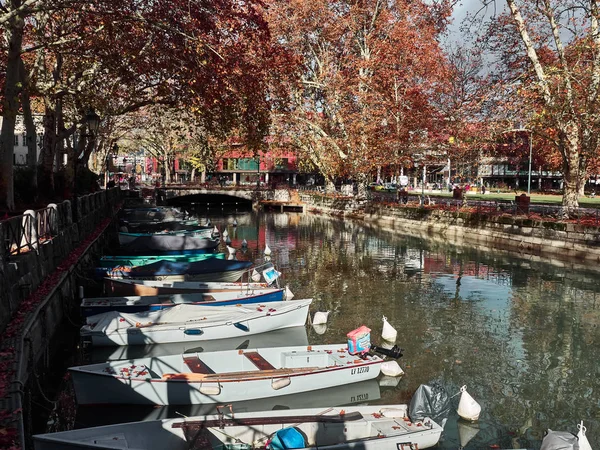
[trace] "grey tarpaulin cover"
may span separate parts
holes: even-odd
[[[428,417],[439,423],[446,418],[451,408],[449,396],[444,388],[438,383],[433,383],[430,385],[421,385],[416,391],[411,400],[409,411],[409,417],[413,422],[421,420]]]
[[[557,431],[553,431],[549,429],[547,435],[543,438],[540,450],[579,450],[579,445],[577,436],[569,432]]]

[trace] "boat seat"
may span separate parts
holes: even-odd
[[[259,370],[274,370],[275,368],[257,352],[244,352],[244,356],[250,360]]]
[[[206,374],[214,374],[215,372],[208,366],[196,356],[184,356],[183,358],[185,363],[193,373]]]

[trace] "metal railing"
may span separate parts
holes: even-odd
[[[29,211],[22,215],[13,217],[2,222],[5,250],[6,256],[18,255],[25,252],[36,251],[40,243],[51,239],[58,234],[58,215],[56,206],[50,206],[46,208],[34,211]]]

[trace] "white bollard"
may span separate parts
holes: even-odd
[[[386,341],[391,342],[395,342],[397,337],[397,330],[396,330],[390,325],[385,316],[383,316],[383,321],[382,338]]]
[[[481,407],[466,390],[466,385],[460,388],[461,396],[457,411],[458,415],[464,419],[470,421],[478,421],[481,410]]]

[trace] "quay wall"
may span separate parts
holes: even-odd
[[[574,259],[586,263],[600,263],[600,227],[573,223],[530,218],[524,215],[492,215],[458,210],[454,211],[416,206],[405,206],[381,204],[341,197],[337,198],[311,193],[300,193],[301,198],[307,205],[307,212],[349,217],[360,219],[366,223],[397,232],[406,233],[416,237],[443,239],[454,244],[474,245],[517,252],[522,255],[531,255],[539,258],[546,257],[553,259],[566,260]]]
[[[104,247],[112,244],[117,238],[115,226],[114,233],[106,233],[120,205],[121,197],[120,189],[113,189],[77,198],[75,222],[71,202],[66,201],[52,207],[53,212],[48,215],[32,211],[33,228],[39,231],[36,221],[51,220],[51,237],[42,239],[18,235],[18,239],[28,244],[15,252],[15,245],[2,245],[0,265],[0,290],[2,297],[0,304],[0,325],[3,332],[0,344],[0,369],[2,377],[0,384],[0,424],[6,432],[0,442],[0,448],[12,448],[8,440],[19,443],[21,448],[34,448],[31,441],[32,427],[32,400],[45,395],[41,390],[48,374],[56,366],[53,356],[58,350],[55,342],[65,330],[63,325],[70,320],[74,323],[79,320],[78,287],[86,282],[86,271],[93,266],[93,258]],[[15,240],[16,223],[29,224],[19,230],[25,234],[36,234],[29,229],[31,224],[19,216],[0,223],[0,236],[4,242]]]

